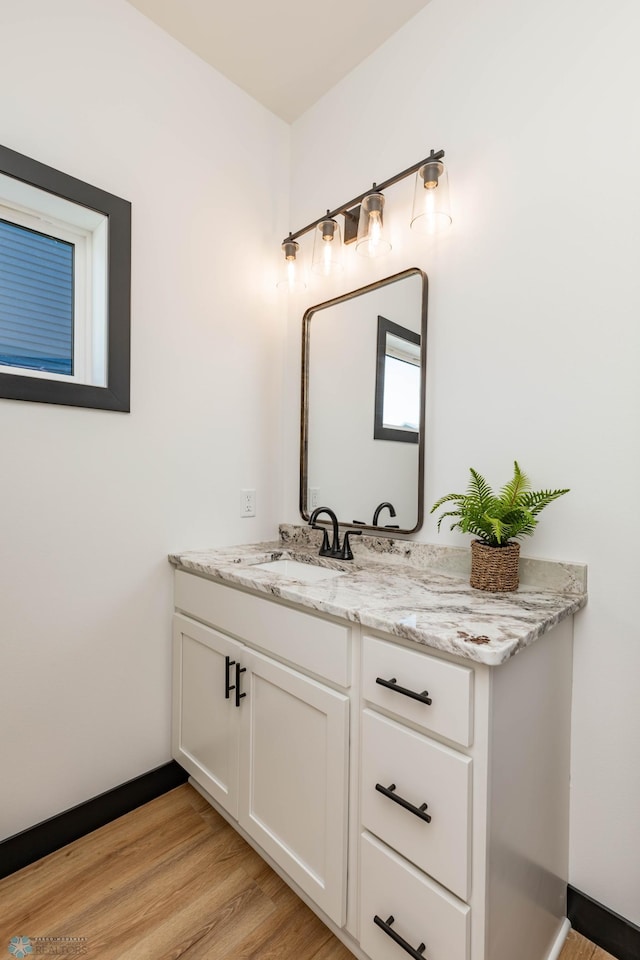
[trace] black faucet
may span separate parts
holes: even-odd
[[[389,501],[380,503],[376,508],[373,517],[373,525],[377,527],[380,513],[384,508],[388,508],[391,517],[396,517],[396,513],[395,509]]]
[[[309,525],[314,529],[323,531],[323,541],[319,551],[319,556],[340,557],[341,551],[339,536],[338,520],[334,511],[327,507],[319,507],[314,509],[309,519]],[[316,524],[317,518],[321,513],[326,513],[331,519],[333,530],[333,538],[330,546],[326,528]]]

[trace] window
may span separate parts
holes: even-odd
[[[131,210],[128,202],[0,146],[0,397],[125,411],[129,411],[130,289]]]

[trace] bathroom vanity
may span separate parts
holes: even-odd
[[[583,567],[542,563],[537,573],[556,589],[523,586],[516,594],[482,594],[450,571],[458,560],[443,548],[362,537],[352,563],[319,558],[307,532],[286,533],[280,542],[175,555],[173,756],[189,773],[193,784],[271,864],[358,957],[374,960],[515,960],[553,960],[567,933],[566,908],[572,617],[586,602]]]

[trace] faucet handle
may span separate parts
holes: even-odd
[[[331,555],[331,552],[327,530],[325,527],[314,523],[312,525],[312,529],[322,531],[323,533],[323,541],[319,553],[320,556],[324,556]]]
[[[344,535],[343,546],[340,554],[339,555],[339,559],[346,560],[353,560],[353,553],[351,549],[350,540],[350,536],[362,536],[362,530],[347,530]]]

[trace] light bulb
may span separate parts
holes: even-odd
[[[379,212],[373,210],[370,216],[369,233],[369,245],[371,250],[375,250],[380,242],[381,241],[382,225]]]
[[[439,160],[430,160],[421,166],[416,175],[412,216],[410,225],[413,229],[424,234],[433,235],[443,232],[451,223],[449,204],[448,175],[443,163]]]
[[[340,227],[337,221],[328,217],[318,224],[314,237],[314,246],[312,262],[312,271],[323,276],[328,276],[343,269]]]
[[[331,267],[331,248],[329,245],[333,238],[329,238],[324,241],[322,257],[323,261],[323,265],[325,274],[329,274]]]
[[[283,242],[281,248],[285,254],[285,258],[281,271],[280,278],[276,285],[279,288],[286,288],[289,292],[293,292],[305,289],[306,285],[297,260],[297,255],[299,248],[299,244],[295,241],[290,239]]]
[[[379,192],[373,192],[362,199],[358,229],[358,239],[356,245],[356,251],[361,255],[372,258],[380,256],[391,250],[391,244],[384,238],[383,227],[383,211],[385,200],[384,196]]]

